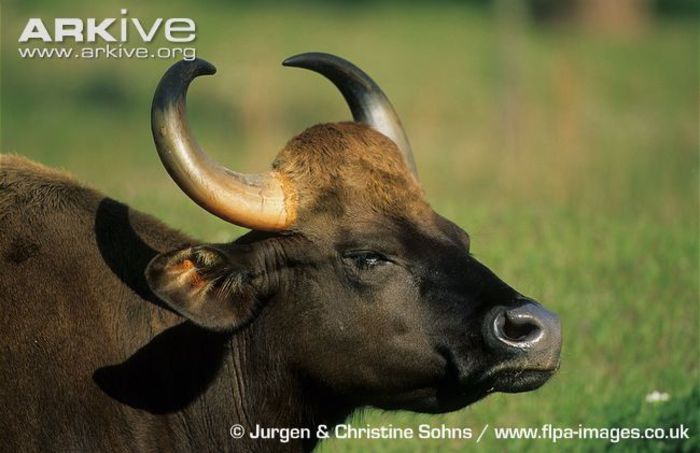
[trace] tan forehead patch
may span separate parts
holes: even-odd
[[[274,165],[275,169],[286,176],[296,187],[299,195],[300,217],[324,203],[324,207],[334,203],[343,208],[364,209],[374,211],[395,211],[404,215],[420,214],[429,208],[420,185],[408,168],[395,144],[385,136],[365,125],[356,123],[335,123],[313,126],[291,140],[280,153]]]

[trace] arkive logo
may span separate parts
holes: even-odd
[[[53,18],[53,24],[47,24],[41,18],[33,17],[28,20],[18,40],[19,43],[44,42],[62,43],[68,41],[94,43],[102,42],[107,43],[125,43],[132,39],[139,39],[145,43],[151,43],[160,33],[166,41],[173,43],[185,43],[194,41],[196,37],[196,24],[191,18],[157,18],[152,22],[147,21],[143,22],[137,18],[127,17],[128,13],[127,9],[120,9],[121,17],[106,18],[99,20],[95,18]]]

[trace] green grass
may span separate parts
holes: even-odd
[[[451,6],[425,8],[290,6],[283,8],[231,7],[217,1],[202,7],[173,0],[166,5],[131,5],[130,16],[150,19],[159,15],[192,17],[198,22],[198,54],[218,65],[220,74],[193,84],[189,113],[200,144],[218,159],[242,171],[263,171],[288,138],[313,123],[349,118],[341,98],[329,83],[310,73],[279,67],[282,58],[301,51],[320,50],[340,54],[361,65],[380,82],[401,114],[415,151],[421,177],[433,207],[471,232],[475,254],[515,287],[561,314],[565,336],[561,372],[547,385],[534,393],[493,396],[463,411],[435,416],[369,410],[352,420],[358,424],[413,426],[423,423],[471,427],[478,434],[483,426],[635,426],[685,422],[697,438],[698,351],[698,65],[697,30],[693,23],[652,22],[630,34],[597,34],[569,26],[546,28],[527,23],[515,28],[487,13]],[[16,40],[27,16],[118,15],[118,9],[83,1],[2,5],[2,151],[23,154],[47,164],[62,167],[106,193],[205,240],[229,240],[242,232],[196,208],[169,180],[154,153],[149,126],[150,96],[168,61],[22,61],[17,55]],[[320,451],[441,451],[475,447],[473,441],[330,440]],[[478,447],[503,451],[559,449],[586,451],[608,447],[605,441],[496,441],[490,432]],[[643,398],[654,389],[670,393],[671,401],[650,406]],[[673,447],[648,442],[646,449],[671,451]],[[640,443],[619,443],[616,449],[640,448]]]

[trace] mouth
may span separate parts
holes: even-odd
[[[518,366],[512,363],[505,363],[491,368],[481,373],[470,373],[466,375],[460,372],[450,355],[447,355],[447,372],[441,383],[432,389],[422,389],[410,396],[419,397],[413,400],[412,409],[421,412],[440,413],[458,410],[476,402],[495,392],[510,393],[520,393],[534,390],[545,384],[558,370],[560,365],[558,360],[553,366],[539,367]]]
[[[481,372],[460,367],[452,354],[446,351],[440,351],[444,361],[444,374],[438,380],[426,385],[392,395],[382,401],[374,401],[373,406],[387,410],[407,410],[416,412],[437,414],[460,410],[496,392],[509,393],[518,393],[532,391],[544,385],[558,370],[560,365],[558,356],[549,362],[529,363],[510,361],[502,362]]]
[[[486,386],[487,390],[487,394],[492,392],[515,393],[525,392],[534,390],[545,384],[557,371],[559,367],[558,364],[556,367],[543,369],[513,368],[504,368],[487,372],[478,379],[479,386]]]
[[[454,374],[447,375],[437,386],[416,389],[394,396],[390,402],[378,405],[381,408],[390,410],[395,409],[408,410],[425,413],[443,413],[459,410],[478,401],[495,392],[512,393],[520,393],[534,390],[542,386],[558,371],[558,366],[548,369],[502,368],[490,370],[476,377],[460,378]]]

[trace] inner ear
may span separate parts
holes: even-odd
[[[214,330],[227,330],[239,328],[253,319],[259,305],[251,280],[252,273],[241,264],[236,262],[237,257],[217,247],[206,245],[201,245],[161,254],[155,257],[146,268],[146,279],[153,292],[177,312],[199,325]]]

